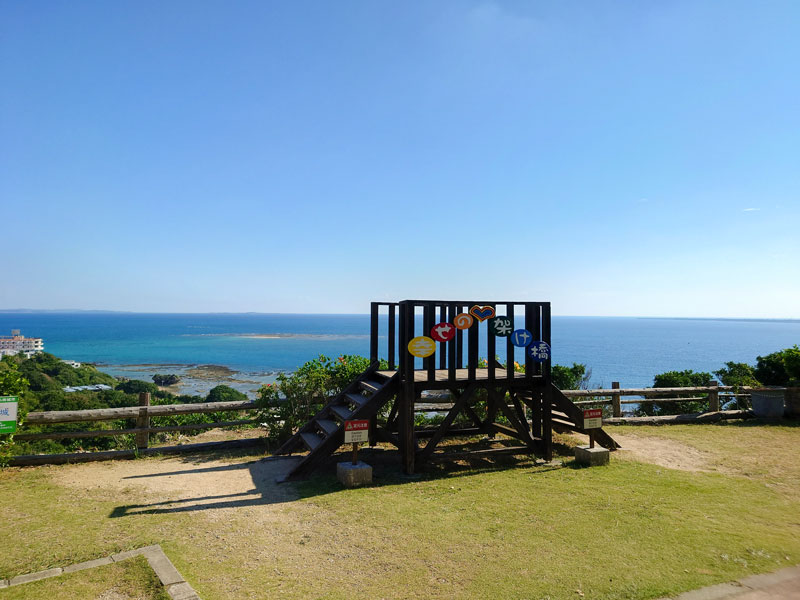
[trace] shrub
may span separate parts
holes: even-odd
[[[755,377],[764,385],[785,386],[800,386],[800,348],[796,345],[791,348],[787,348],[763,357],[757,357],[757,363],[754,373]]]
[[[712,380],[711,374],[706,372],[696,372],[690,370],[672,371],[658,374],[654,378],[654,387],[684,387],[707,386],[711,384]],[[703,400],[697,401],[688,400],[684,402],[675,402],[656,405],[654,402],[642,402],[635,411],[637,415],[658,415],[681,414],[699,412],[705,409],[707,402]],[[698,397],[698,394],[676,394],[675,397]],[[706,393],[699,396],[707,396]]]
[[[355,355],[345,355],[333,360],[321,354],[318,358],[307,362],[292,374],[280,374],[275,383],[262,386],[258,392],[257,403],[260,409],[259,418],[267,424],[269,437],[282,441],[289,437],[319,411],[326,404],[330,397],[340,392],[369,366],[369,359]]]

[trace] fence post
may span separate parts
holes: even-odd
[[[151,397],[149,392],[141,392],[139,395],[139,415],[136,420],[136,427],[142,429],[146,429],[150,427],[150,418],[148,415],[148,409],[150,405],[150,401]],[[148,446],[149,432],[136,432],[136,445],[137,449],[146,449]]]
[[[621,406],[621,394],[617,393],[618,394],[612,394],[611,398],[612,400],[612,411],[613,417],[622,417]],[[620,389],[620,382],[612,382],[612,389]]]
[[[718,389],[710,389],[708,394],[709,406],[709,412],[717,412],[720,410],[719,393]],[[710,385],[715,388],[719,385],[719,382],[713,380]]]

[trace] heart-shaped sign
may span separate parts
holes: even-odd
[[[469,313],[482,322],[486,320],[495,316],[495,309],[490,306],[480,306],[476,305],[471,307]]]

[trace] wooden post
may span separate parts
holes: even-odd
[[[358,443],[354,442],[353,444],[352,442],[352,464],[357,466],[358,462]]]
[[[589,432],[589,447],[594,449],[595,445],[595,439],[594,429],[590,429]]]
[[[150,418],[148,415],[148,409],[150,405],[151,396],[149,392],[141,392],[139,395],[139,415],[136,420],[136,427],[140,429],[146,429],[150,427]],[[136,445],[137,449],[144,449],[148,448],[149,432],[145,431],[136,433]]]
[[[717,389],[709,390],[708,398],[709,402],[709,412],[717,412],[720,410],[719,393]],[[711,387],[716,388],[720,384],[716,381],[711,381]]]
[[[613,417],[622,417],[621,408],[621,394],[618,393],[611,396],[612,402],[612,411]],[[620,389],[620,382],[612,382],[612,389]]]

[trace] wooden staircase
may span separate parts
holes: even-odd
[[[576,405],[555,386],[551,382],[551,394],[552,402],[551,406],[552,414],[551,420],[553,430],[558,431],[572,431],[588,435],[588,431],[583,429],[583,412],[581,408]],[[606,432],[602,428],[598,429],[594,429],[594,439],[600,445],[610,450],[615,450],[621,446]],[[526,396],[530,398],[530,392],[525,392]]]
[[[286,475],[276,481],[282,482],[300,479],[306,476],[323,461],[330,456],[344,443],[344,421],[354,419],[367,419],[373,417],[396,393],[399,388],[399,372],[389,376],[379,374],[377,362],[373,364],[341,392],[327,403],[320,411],[277,450],[275,455],[288,454],[301,449],[308,449],[309,453]]]

